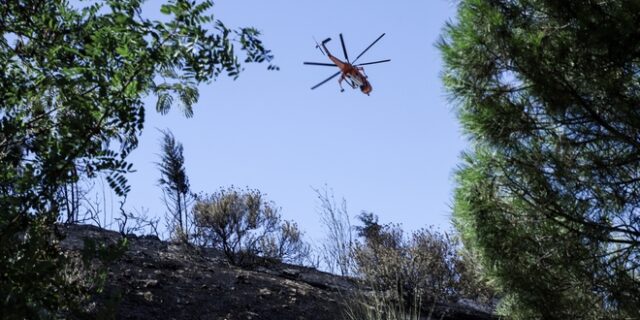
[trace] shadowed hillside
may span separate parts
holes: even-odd
[[[92,306],[93,310],[110,310],[119,319],[342,319],[345,303],[352,297],[356,289],[354,281],[310,268],[278,263],[258,262],[247,268],[231,266],[219,252],[191,248],[160,240],[155,237],[128,237],[128,248],[125,254],[109,266],[107,285],[104,292]],[[64,227],[67,237],[62,243],[63,249],[78,252],[84,245],[86,239],[92,239],[97,243],[115,243],[122,237],[119,233],[90,226],[69,225]],[[436,319],[491,319],[489,314],[472,308],[455,305],[436,305],[430,317]],[[426,319],[430,311],[423,311]]]

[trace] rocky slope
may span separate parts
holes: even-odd
[[[143,237],[127,236],[128,248],[122,256],[110,264],[105,292],[95,300],[97,306],[109,306],[117,319],[342,319],[345,304],[356,290],[355,284],[350,280],[310,268],[278,263],[262,263],[249,268],[240,268],[228,264],[221,254],[212,250],[202,250],[162,241],[155,237]],[[62,244],[63,248],[75,253],[83,248],[86,239],[91,239],[97,243],[115,243],[122,237],[119,233],[90,226],[64,226],[66,237]],[[431,319],[492,319],[491,315],[483,311],[462,305],[435,305]]]

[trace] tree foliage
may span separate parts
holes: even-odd
[[[124,174],[132,169],[124,159],[138,145],[138,136],[143,128],[145,111],[142,98],[151,94],[157,97],[156,110],[165,114],[173,104],[179,104],[187,117],[193,114],[192,108],[198,97],[197,84],[208,82],[223,74],[236,78],[241,69],[234,43],[245,53],[245,62],[271,61],[272,55],[261,44],[258,31],[252,28],[230,29],[206,12],[213,6],[211,1],[195,2],[183,0],[170,0],[161,9],[167,22],[155,21],[143,17],[141,0],[109,0],[80,3],[83,7],[74,7],[67,1],[30,0],[25,1],[0,1],[0,284],[0,306],[2,317],[29,318],[48,317],[68,304],[75,292],[61,274],[64,259],[52,240],[57,238],[53,225],[64,213],[60,189],[84,176],[92,177],[99,172],[108,172],[109,185],[122,197],[130,190]]]
[[[640,293],[640,105],[640,43],[636,40],[640,34],[640,3],[633,1],[464,0],[459,3],[457,21],[447,25],[440,45],[446,67],[443,78],[456,106],[460,120],[472,142],[473,150],[464,157],[464,164],[457,174],[458,184],[455,196],[454,217],[465,244],[480,256],[489,275],[504,293],[503,312],[519,318],[607,318],[639,317]]]
[[[184,164],[183,148],[182,144],[176,141],[174,135],[169,131],[163,131],[161,161],[156,164],[160,171],[161,177],[158,182],[162,189],[165,203],[168,210],[166,220],[169,231],[172,236],[182,240],[188,241],[189,227],[190,220],[189,219],[188,208],[190,197],[190,187]]]

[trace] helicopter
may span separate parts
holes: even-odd
[[[344,55],[345,61],[340,60],[331,54],[325,45],[332,39],[328,38],[322,41],[321,45],[316,42],[316,47],[333,62],[332,64],[328,63],[310,62],[302,62],[306,65],[331,66],[337,66],[340,70],[323,81],[312,87],[311,90],[315,89],[320,86],[339,75],[341,75],[338,81],[341,91],[344,92],[344,88],[342,86],[342,81],[346,81],[353,89],[358,88],[365,94],[369,95],[372,90],[372,86],[369,82],[362,66],[387,62],[392,61],[389,59],[357,64],[356,65],[357,60],[366,52],[386,34],[383,33],[365,49],[351,62],[349,60],[346,48],[344,42],[343,35],[339,34]]]

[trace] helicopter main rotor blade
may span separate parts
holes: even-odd
[[[345,59],[349,64],[349,60],[346,48],[344,42],[342,34],[338,35],[340,36],[341,43]]]
[[[384,60],[376,61],[364,63],[357,64],[356,66],[361,66],[375,64],[387,62],[391,61],[390,59],[386,59]]]
[[[303,62],[303,64],[308,65],[312,65],[325,66],[329,66],[336,67],[336,65],[331,63],[327,63],[311,62]]]
[[[332,79],[339,75],[341,73],[339,70],[338,72],[329,77],[323,81],[312,87],[311,90],[313,90],[327,82]]]
[[[359,54],[353,62],[354,63],[366,52],[376,43],[386,34],[384,33],[380,36],[374,41],[364,50]]]

